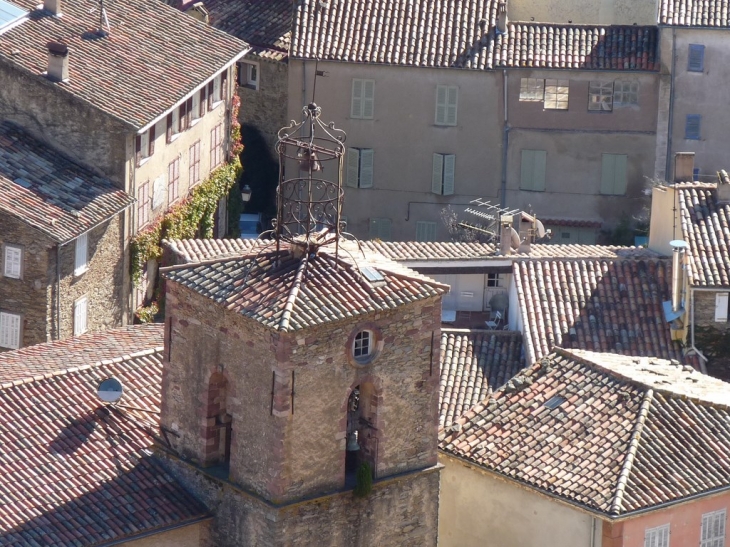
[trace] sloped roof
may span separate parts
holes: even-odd
[[[656,27],[645,26],[565,25],[546,23],[510,23],[505,34],[496,35],[493,48],[493,60],[488,68],[514,67],[529,68],[604,70],[638,70],[653,71],[659,68],[658,48],[659,44],[658,31]]]
[[[162,366],[160,349],[154,347],[131,354],[117,354],[113,360],[83,365],[3,386],[0,391],[0,535],[5,545],[95,546],[175,525],[183,525],[206,517],[207,510],[192,497],[150,456],[154,433],[159,423]],[[112,408],[101,403],[96,394],[98,382],[112,376],[120,380],[125,389],[119,406]],[[93,360],[81,349],[61,343],[44,345],[43,352],[51,361],[59,363],[69,357],[80,362]],[[11,362],[23,359],[17,352],[11,352],[7,360]],[[109,355],[103,343],[98,358]],[[134,341],[116,340],[133,348]],[[161,332],[159,340],[149,340],[159,347],[162,342]]]
[[[243,54],[249,47],[236,38],[196,20],[156,0],[130,0],[104,3],[111,30],[108,38],[100,38],[94,34],[99,25],[98,3],[79,0],[63,0],[62,17],[55,17],[38,8],[38,0],[13,0],[14,4],[31,12],[28,20],[0,35],[0,60],[42,78],[48,63],[47,42],[60,41],[69,46],[69,81],[51,84],[138,130],[154,120]]]
[[[445,452],[472,462],[486,469],[565,500],[614,517],[730,487],[730,385],[697,372],[691,368],[661,360],[576,351],[558,350],[517,376],[491,397],[468,412],[440,434],[440,447]],[[545,405],[550,400],[557,405],[552,409]]]
[[[169,281],[178,283],[274,330],[288,332],[377,311],[389,310],[408,303],[448,293],[448,286],[434,281],[378,255],[360,253],[355,246],[342,242],[338,257],[332,248],[321,248],[315,253],[300,258],[284,243],[278,252],[275,243],[259,241],[258,245],[238,256],[167,268],[162,275]],[[382,275],[383,280],[372,283],[360,272],[365,265],[375,269]]]
[[[57,242],[69,241],[101,222],[114,216],[133,203],[133,197],[115,187],[112,182],[96,175],[49,148],[8,122],[0,122],[0,211],[4,211],[39,230]]]
[[[679,194],[680,215],[683,237],[690,247],[689,273],[691,284],[697,286],[730,286],[730,204],[717,202],[717,185],[705,183],[685,183],[677,186]]]
[[[555,346],[616,353],[626,355],[641,355],[682,360],[681,348],[671,338],[670,326],[665,320],[662,303],[671,299],[671,260],[626,259],[622,260],[546,260],[518,261],[512,266],[524,332],[528,363],[538,360],[552,351]]]
[[[726,0],[660,0],[659,5],[659,21],[660,25],[698,27],[730,27],[730,15]]]
[[[440,426],[450,424],[470,408],[487,398],[495,390],[503,385],[525,366],[522,356],[522,338],[519,332],[443,329],[441,333]]]
[[[163,240],[163,248],[172,253],[174,260],[178,263],[191,263],[204,261],[216,258],[241,255],[255,246],[259,244],[257,239],[242,239],[188,239],[180,240],[176,239],[168,240]]]

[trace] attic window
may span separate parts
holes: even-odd
[[[376,269],[372,267],[366,266],[362,266],[360,270],[362,274],[369,282],[374,283],[386,281],[385,280],[384,276]]]
[[[0,0],[0,34],[1,34],[19,24],[23,22],[28,17],[28,11],[25,10],[5,0]]]
[[[564,402],[566,401],[566,398],[562,396],[558,395],[554,396],[546,402],[544,404],[545,407],[552,410],[558,407]]]

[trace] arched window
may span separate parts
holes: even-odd
[[[221,373],[213,373],[209,381],[205,419],[205,453],[204,466],[223,465],[228,465],[230,461],[230,456],[232,425],[232,418],[226,409],[228,385],[226,379]]]

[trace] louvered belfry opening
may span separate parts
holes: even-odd
[[[334,127],[333,123],[325,124],[320,120],[321,108],[312,102],[303,109],[304,119],[299,123],[294,122],[279,131],[277,146],[280,168],[279,184],[277,190],[277,216],[275,220],[274,233],[278,248],[282,241],[290,243],[295,253],[297,249],[310,253],[322,246],[334,243],[336,253],[342,229],[340,225],[344,193],[342,183],[342,172],[345,149],[345,132]]]

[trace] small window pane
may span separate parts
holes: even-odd
[[[532,101],[536,102],[543,101],[544,97],[544,85],[545,81],[543,79],[525,78],[521,78],[520,83],[520,90],[519,101]]]
[[[612,111],[613,105],[613,82],[591,81],[589,88],[589,98],[588,111]]]
[[[544,109],[568,109],[569,85],[569,80],[563,80],[547,79],[545,82],[545,88]]]
[[[355,337],[353,348],[353,354],[356,359],[361,359],[365,358],[370,355],[371,351],[371,333],[368,331],[360,331]]]
[[[624,106],[638,105],[638,99],[639,85],[638,81],[626,80],[618,80],[614,82],[614,90],[613,103],[615,107]]]

